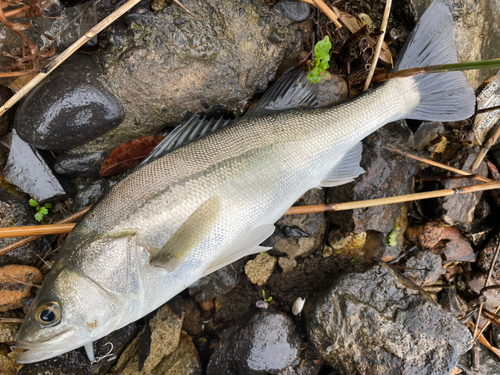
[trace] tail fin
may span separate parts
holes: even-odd
[[[435,0],[427,9],[408,39],[395,66],[395,70],[401,70],[432,65],[457,63],[457,55],[455,44],[453,20],[448,6],[441,0]],[[421,100],[418,107],[406,117],[411,119],[441,121],[455,121],[467,118],[473,114],[475,106],[475,95],[462,72],[449,72],[414,76],[410,78],[417,84]]]

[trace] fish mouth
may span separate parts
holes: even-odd
[[[23,349],[23,351],[19,353],[16,357],[16,362],[20,364],[25,364],[42,361],[62,354],[68,351],[67,349],[53,350],[47,350],[27,349]]]

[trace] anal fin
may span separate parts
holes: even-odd
[[[175,270],[178,266],[207,236],[214,226],[219,215],[221,207],[221,200],[219,196],[215,196],[210,198],[205,202],[196,210],[189,217],[166,243],[160,251],[151,259],[150,264],[157,267],[163,268],[169,271]]]
[[[268,225],[263,225],[256,228],[247,234],[240,240],[236,246],[223,254],[218,258],[204,271],[203,276],[208,275],[229,264],[234,262],[243,257],[271,249],[272,248],[259,246],[261,243],[274,233],[275,227],[272,223]]]
[[[363,147],[361,142],[360,142],[346,153],[343,157],[327,175],[323,179],[320,184],[321,187],[331,187],[345,184],[351,182],[362,173],[365,173],[365,170],[359,166],[361,160]]]

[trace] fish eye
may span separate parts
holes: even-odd
[[[35,312],[35,317],[38,322],[42,325],[46,327],[50,327],[55,325],[59,323],[61,315],[61,308],[57,302],[44,302],[38,306]]]

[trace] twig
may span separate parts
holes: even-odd
[[[485,144],[481,147],[479,152],[475,159],[470,168],[470,171],[474,172],[479,166],[490,149],[496,142],[500,135],[500,123],[498,123],[496,128],[494,132]]]
[[[338,16],[334,13],[332,9],[327,6],[323,1],[324,0],[301,0],[301,1],[306,3],[317,7],[334,23],[337,28],[342,28],[342,24],[340,24],[338,20]]]
[[[484,288],[486,288],[487,287],[493,271],[500,249],[500,242],[497,247],[489,270],[488,275],[485,282]],[[484,302],[484,300],[482,297],[480,304],[478,312],[478,315],[474,332],[474,343],[477,339],[477,332],[480,321],[481,316]]]
[[[10,318],[0,317],[0,323],[23,323],[24,319],[20,318]]]
[[[500,182],[490,182],[488,183],[450,189],[439,190],[432,192],[425,192],[386,198],[343,203],[291,207],[284,215],[314,213],[319,212],[334,211],[338,211],[354,209],[406,202],[423,199],[435,198],[454,195],[477,192],[485,190],[491,190],[500,188]]]
[[[492,346],[485,337],[481,334],[478,337],[481,344],[485,346],[489,349],[500,359],[500,349],[498,349]],[[475,325],[470,321],[468,321],[467,324],[468,325],[470,329],[475,330]]]
[[[474,179],[483,182],[494,182],[490,179],[485,177],[475,175],[471,173],[467,172],[448,166],[444,164],[427,159],[408,153],[398,149],[391,145],[382,147],[386,149],[407,157],[427,164],[431,165],[465,176],[470,176]]]
[[[0,117],[2,115],[22,98],[47,76],[82,46],[124,14],[140,2],[142,0],[130,0],[99,23],[81,37],[50,63],[38,74],[24,86],[1,107],[0,108]]]
[[[384,40],[385,35],[390,13],[391,8],[392,0],[386,0],[386,5],[383,17],[381,28],[381,33],[378,38],[375,52],[365,85],[363,91],[366,91],[369,87],[371,83],[376,67],[380,54]]]
[[[10,252],[35,240],[42,237],[40,234],[35,236],[30,236],[17,241],[10,244],[0,249],[0,256],[1,256]],[[62,224],[69,223],[76,220],[85,214],[90,208],[90,206],[77,212],[58,222],[55,224]],[[9,227],[5,229],[10,229]]]

